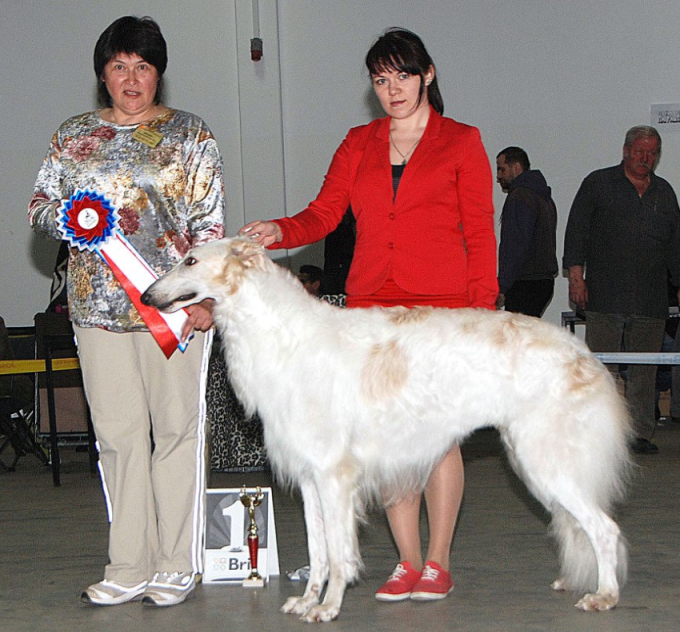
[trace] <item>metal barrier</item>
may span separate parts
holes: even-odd
[[[680,365],[680,353],[670,352],[635,352],[597,352],[593,354],[602,362],[606,364],[633,364],[656,365]]]
[[[680,365],[680,353],[672,352],[595,352],[594,355],[602,362],[606,364],[633,364],[656,365]],[[576,325],[585,325],[586,321],[583,315],[572,311],[566,311],[561,313],[561,322],[562,326],[569,329],[574,334]],[[678,308],[669,308],[669,318],[678,318],[680,315]]]

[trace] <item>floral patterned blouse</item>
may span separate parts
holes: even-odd
[[[177,263],[191,247],[224,236],[224,195],[223,168],[216,142],[209,129],[198,116],[178,110],[169,110],[146,125],[161,138],[155,147],[132,137],[139,125],[117,125],[103,120],[97,112],[85,113],[65,121],[54,136],[37,178],[29,207],[29,222],[34,229],[56,239],[62,239],[56,228],[56,210],[77,191],[87,189],[105,197],[119,210],[121,231],[151,267],[160,275]],[[70,248],[67,282],[71,321],[82,327],[99,327],[116,332],[147,330],[146,325],[106,263],[96,253]]]

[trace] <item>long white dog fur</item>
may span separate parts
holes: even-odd
[[[142,301],[171,312],[209,297],[216,300],[212,317],[223,338],[227,366],[235,391],[249,413],[258,412],[263,422],[266,448],[273,470],[282,480],[300,487],[303,497],[310,563],[310,578],[303,596],[290,598],[281,609],[310,621],[330,621],[338,616],[346,586],[357,579],[361,564],[356,527],[368,499],[394,499],[408,490],[422,489],[433,467],[451,447],[482,426],[498,428],[514,470],[552,515],[551,529],[560,547],[561,575],[552,586],[555,590],[595,591],[584,595],[576,605],[583,610],[608,610],[616,605],[627,568],[626,545],[610,514],[614,503],[622,498],[630,469],[628,412],[609,372],[577,337],[556,326],[522,315],[478,309],[340,309],[311,297],[292,274],[272,262],[260,246],[237,237],[208,243],[190,251],[182,262],[148,289]]]

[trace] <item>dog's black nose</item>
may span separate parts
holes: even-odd
[[[148,306],[151,305],[151,297],[148,291],[148,290],[142,294],[140,299],[143,304]]]

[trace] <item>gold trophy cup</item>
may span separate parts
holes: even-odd
[[[264,498],[264,494],[258,485],[255,494],[248,494],[245,484],[241,490],[239,497],[242,503],[248,510],[250,520],[250,524],[248,530],[248,545],[251,567],[251,573],[243,582],[244,587],[264,587],[264,580],[257,571],[259,541],[258,530],[255,518],[255,508],[260,505]]]

